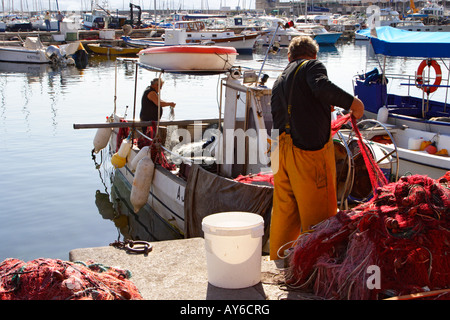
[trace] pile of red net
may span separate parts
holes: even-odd
[[[80,300],[84,299],[101,300],[141,300],[142,298],[136,286],[129,280],[131,272],[97,264],[86,265],[80,262],[73,263],[56,259],[36,259],[26,263],[20,260],[11,258],[3,261],[0,265],[0,300]]]
[[[328,299],[380,299],[392,296],[408,295],[413,293],[446,289],[450,283],[450,171],[445,176],[438,180],[419,175],[403,177],[396,183],[390,183],[376,189],[376,195],[368,202],[349,210],[343,211],[317,225],[312,233],[301,235],[291,257],[288,278],[288,282],[294,286],[312,290],[316,295]],[[445,295],[449,299],[449,293],[435,298],[441,298]]]

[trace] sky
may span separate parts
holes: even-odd
[[[154,10],[154,3],[156,2],[157,9],[179,9],[179,8],[187,10],[202,9],[218,10],[221,5],[235,9],[238,5],[243,9],[254,9],[255,5],[255,0],[155,0],[96,0],[98,4],[104,7],[105,2],[109,4],[110,9],[128,10],[130,2],[141,7],[144,10]],[[34,11],[36,6],[39,6],[39,10],[48,10],[48,6],[53,11],[57,10],[57,3],[59,9],[63,11],[71,11],[90,10],[91,6],[91,0],[4,0],[6,6],[13,1],[15,9],[25,8],[24,11]],[[26,10],[27,6],[30,10]]]

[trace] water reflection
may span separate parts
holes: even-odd
[[[31,131],[30,118],[34,115],[41,113],[44,110],[40,107],[50,106],[51,124],[54,134],[58,124],[58,109],[62,104],[61,102],[70,91],[70,85],[76,83],[83,81],[84,71],[76,68],[75,66],[61,66],[46,64],[31,64],[0,62],[0,74],[2,74],[0,85],[0,115],[3,120],[7,120],[8,115],[12,118],[11,111],[21,110],[25,122],[24,126],[28,134]],[[16,106],[21,106],[20,110]],[[8,113],[6,109],[10,109]]]
[[[0,62],[0,72],[5,73],[25,73],[31,77],[34,77],[44,73],[48,71],[50,67],[50,65],[48,64],[30,64],[20,63],[4,62]]]

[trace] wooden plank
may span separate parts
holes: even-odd
[[[130,121],[128,122],[107,122],[103,123],[83,124],[73,124],[73,129],[85,129],[106,128],[114,128],[137,127],[146,127],[152,125],[152,121]],[[197,122],[210,123],[217,123],[219,119],[197,119],[195,120],[187,120],[165,121],[160,121],[160,125],[163,126],[175,125],[180,126],[186,126],[190,124],[193,124]]]

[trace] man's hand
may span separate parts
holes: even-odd
[[[350,110],[352,114],[356,119],[360,119],[363,116],[364,112],[364,105],[362,101],[359,98],[355,97],[350,108]]]

